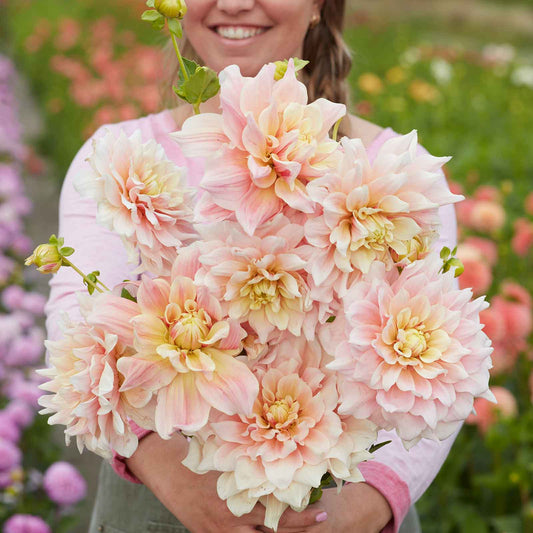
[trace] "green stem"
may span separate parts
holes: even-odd
[[[188,80],[189,78],[184,62],[178,47],[175,35],[171,31],[171,36],[174,47],[180,66],[181,71],[184,78],[184,80]]]
[[[338,132],[340,125],[340,124],[343,119],[343,117],[342,117],[335,123],[332,136],[334,141],[337,141]]]
[[[102,293],[103,293],[102,289],[101,289],[94,283],[89,279],[87,277],[84,273],[71,262],[66,258],[62,256],[62,262],[65,266],[69,266],[79,274],[87,284],[91,285],[94,289]]]
[[[102,282],[98,279],[97,278],[97,283],[99,283],[104,289],[105,290],[109,292],[111,292],[109,288]]]
[[[198,102],[194,104],[193,105],[194,114],[196,115],[200,114],[200,102]]]

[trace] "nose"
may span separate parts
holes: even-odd
[[[231,15],[235,15],[242,11],[251,10],[255,4],[255,0],[217,0],[217,8]]]

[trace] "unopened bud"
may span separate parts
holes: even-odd
[[[167,18],[171,19],[173,18],[182,19],[185,15],[187,11],[187,7],[184,0],[155,0],[154,5],[155,9],[162,15]]]
[[[44,274],[49,274],[56,273],[62,265],[62,257],[56,245],[50,244],[41,244],[35,248],[31,256],[28,257],[25,261],[25,265],[28,266],[33,264],[37,266],[38,271]]]

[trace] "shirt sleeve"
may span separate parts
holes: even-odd
[[[424,439],[407,451],[396,433],[392,431],[379,431],[377,442],[392,441],[375,452],[375,459],[361,465],[360,469],[367,483],[380,491],[387,500],[392,510],[393,518],[382,532],[387,533],[396,533],[400,527],[409,509],[422,495],[433,481],[443,464],[460,429],[443,441],[436,441]],[[457,245],[457,225],[454,205],[445,205],[438,210],[441,223],[439,239],[433,244],[433,249],[437,251],[446,246],[452,249]],[[419,146],[419,153],[428,153],[423,147]],[[442,173],[442,180],[446,179]]]

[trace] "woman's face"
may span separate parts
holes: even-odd
[[[237,64],[244,76],[254,76],[265,63],[293,57],[302,57],[304,39],[312,18],[317,16],[322,0],[187,0],[188,10],[184,20],[184,25],[189,41],[205,64],[217,72],[231,64]]]

